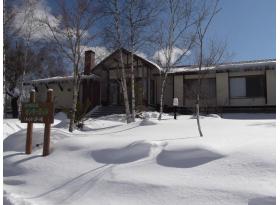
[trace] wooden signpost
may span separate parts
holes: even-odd
[[[28,103],[23,103],[22,105],[21,120],[22,123],[28,123],[27,126],[26,148],[25,152],[27,153],[25,154],[31,154],[32,150],[32,137],[33,123],[43,123],[45,124],[44,135],[43,156],[47,156],[49,154],[50,140],[50,129],[51,125],[54,121],[54,107],[52,99],[53,97],[53,91],[52,89],[48,89],[47,95],[47,99],[45,103],[36,103],[35,100],[35,92],[33,89],[30,93],[30,102]]]
[[[27,154],[31,154],[32,150],[32,136],[33,124],[32,122],[28,122],[27,126],[27,130],[26,145],[25,153]],[[35,103],[35,92],[33,89],[30,93],[30,103]],[[23,105],[23,109],[24,111],[24,107]]]
[[[44,156],[45,156],[49,155],[50,139],[50,131],[51,123],[53,123],[53,117],[54,119],[53,115],[47,118],[48,119],[45,123],[44,136],[43,155]],[[49,89],[47,93],[47,100],[46,102],[51,105],[52,105],[52,108],[53,107],[52,99],[53,98],[52,93],[53,93],[52,90]],[[51,113],[53,114],[53,109]]]

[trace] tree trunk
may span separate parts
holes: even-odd
[[[200,113],[199,109],[200,105],[200,101],[201,85],[201,75],[199,72],[198,85],[197,93],[196,106],[196,115],[198,130],[201,138],[202,136],[203,138],[202,130],[201,132],[200,119]],[[201,68],[201,65],[200,66]]]
[[[75,118],[77,106],[78,97],[79,87],[79,80],[77,75],[75,73],[74,75],[73,92],[73,101],[71,110],[70,117],[69,132],[73,132],[75,124]]]
[[[20,85],[19,91],[18,106],[18,112],[20,118],[22,106],[23,96],[24,78],[26,73],[27,61],[27,55],[29,44],[29,40],[28,40],[25,48],[23,60],[23,71],[21,80]]]
[[[127,90],[126,75],[124,66],[123,57],[121,49],[120,48],[120,53],[121,67],[122,65],[121,71],[122,75],[121,80],[123,92],[124,101],[125,107],[126,117],[127,123],[130,123],[131,121],[130,110],[129,106],[129,102]]]
[[[164,99],[164,93],[166,85],[167,73],[164,75],[164,78],[162,82],[161,88],[160,103],[160,111],[159,115],[158,120],[161,120],[162,118],[163,109]]]
[[[120,55],[121,67],[121,82],[123,91],[123,95],[125,107],[126,117],[127,123],[130,123],[131,121],[130,110],[129,105],[129,101],[127,92],[126,75],[125,70],[123,57],[122,52],[122,41],[120,27],[120,13],[118,3],[119,2],[115,0],[113,3],[114,5],[114,10],[115,12],[114,17],[116,33],[117,43]]]
[[[201,85],[201,70],[203,58],[203,36],[200,36],[200,48],[199,65],[198,82],[197,94],[196,105],[196,115],[198,130],[201,138],[202,136],[203,138],[202,130],[201,132],[200,119],[200,113],[199,109],[200,101]]]
[[[131,57],[131,115],[132,119],[131,119],[134,123],[135,121],[135,83],[134,68],[133,52],[132,50]]]
[[[18,113],[20,117],[21,114],[21,107],[22,109],[21,105],[23,100],[23,86],[25,74],[25,70],[24,69],[22,76],[22,78],[20,84],[19,92],[18,105]]]
[[[199,104],[200,98],[198,93],[197,95],[196,110],[196,115],[198,130],[201,138],[202,137],[203,137],[202,131],[201,130],[200,121],[200,117]]]

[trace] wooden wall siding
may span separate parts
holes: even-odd
[[[184,106],[184,90],[183,81],[184,77],[183,75],[179,76],[176,76],[175,74],[174,79],[174,86],[173,84],[174,96],[176,98],[178,98],[179,104],[179,106]]]
[[[90,108],[96,107],[95,106],[100,104],[100,82],[89,79],[91,80],[84,80],[82,83],[83,88],[82,95],[82,102],[84,106],[87,106],[87,103],[91,103]]]
[[[267,105],[276,105],[276,70],[266,70],[266,85],[267,91],[266,89],[267,99]]]

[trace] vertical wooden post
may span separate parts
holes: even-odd
[[[27,154],[31,154],[32,152],[32,139],[33,123],[31,122],[30,121],[27,125],[27,129],[26,144],[25,153]],[[35,90],[32,90],[30,93],[30,103],[35,103]]]
[[[177,106],[174,106],[174,119],[177,119]]]
[[[49,155],[50,141],[50,130],[51,124],[50,122],[46,122],[45,124],[44,133],[44,137],[43,152],[43,156],[45,156]],[[47,96],[47,101],[45,102],[50,103],[52,102],[53,95],[53,91],[52,89],[48,89]]]

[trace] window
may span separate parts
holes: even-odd
[[[201,80],[201,92],[200,94],[201,98],[207,99],[216,98],[216,79],[214,78],[206,78]],[[192,99],[196,99],[196,95],[198,87],[198,79],[185,79],[184,82],[184,92],[185,98]]]
[[[244,97],[246,97],[246,80],[243,76],[242,78],[231,78],[230,81],[230,94],[231,98]]]
[[[265,95],[265,79],[263,75],[259,75],[259,76],[236,77],[234,77],[230,78],[230,97],[233,98],[240,98],[245,97],[249,98],[258,97],[264,97]]]
[[[249,97],[264,97],[265,95],[265,80],[264,76],[249,76],[251,77],[246,77],[246,96]]]
[[[203,91],[204,89],[205,93],[205,97],[206,96],[210,98],[216,98],[216,79],[214,78],[209,79],[211,78],[207,79],[203,79],[202,82],[202,89]],[[202,94],[204,93],[202,90],[202,92]]]
[[[196,97],[197,88],[198,80],[190,79],[188,80],[184,80],[184,94],[185,98],[191,99],[195,99]]]

